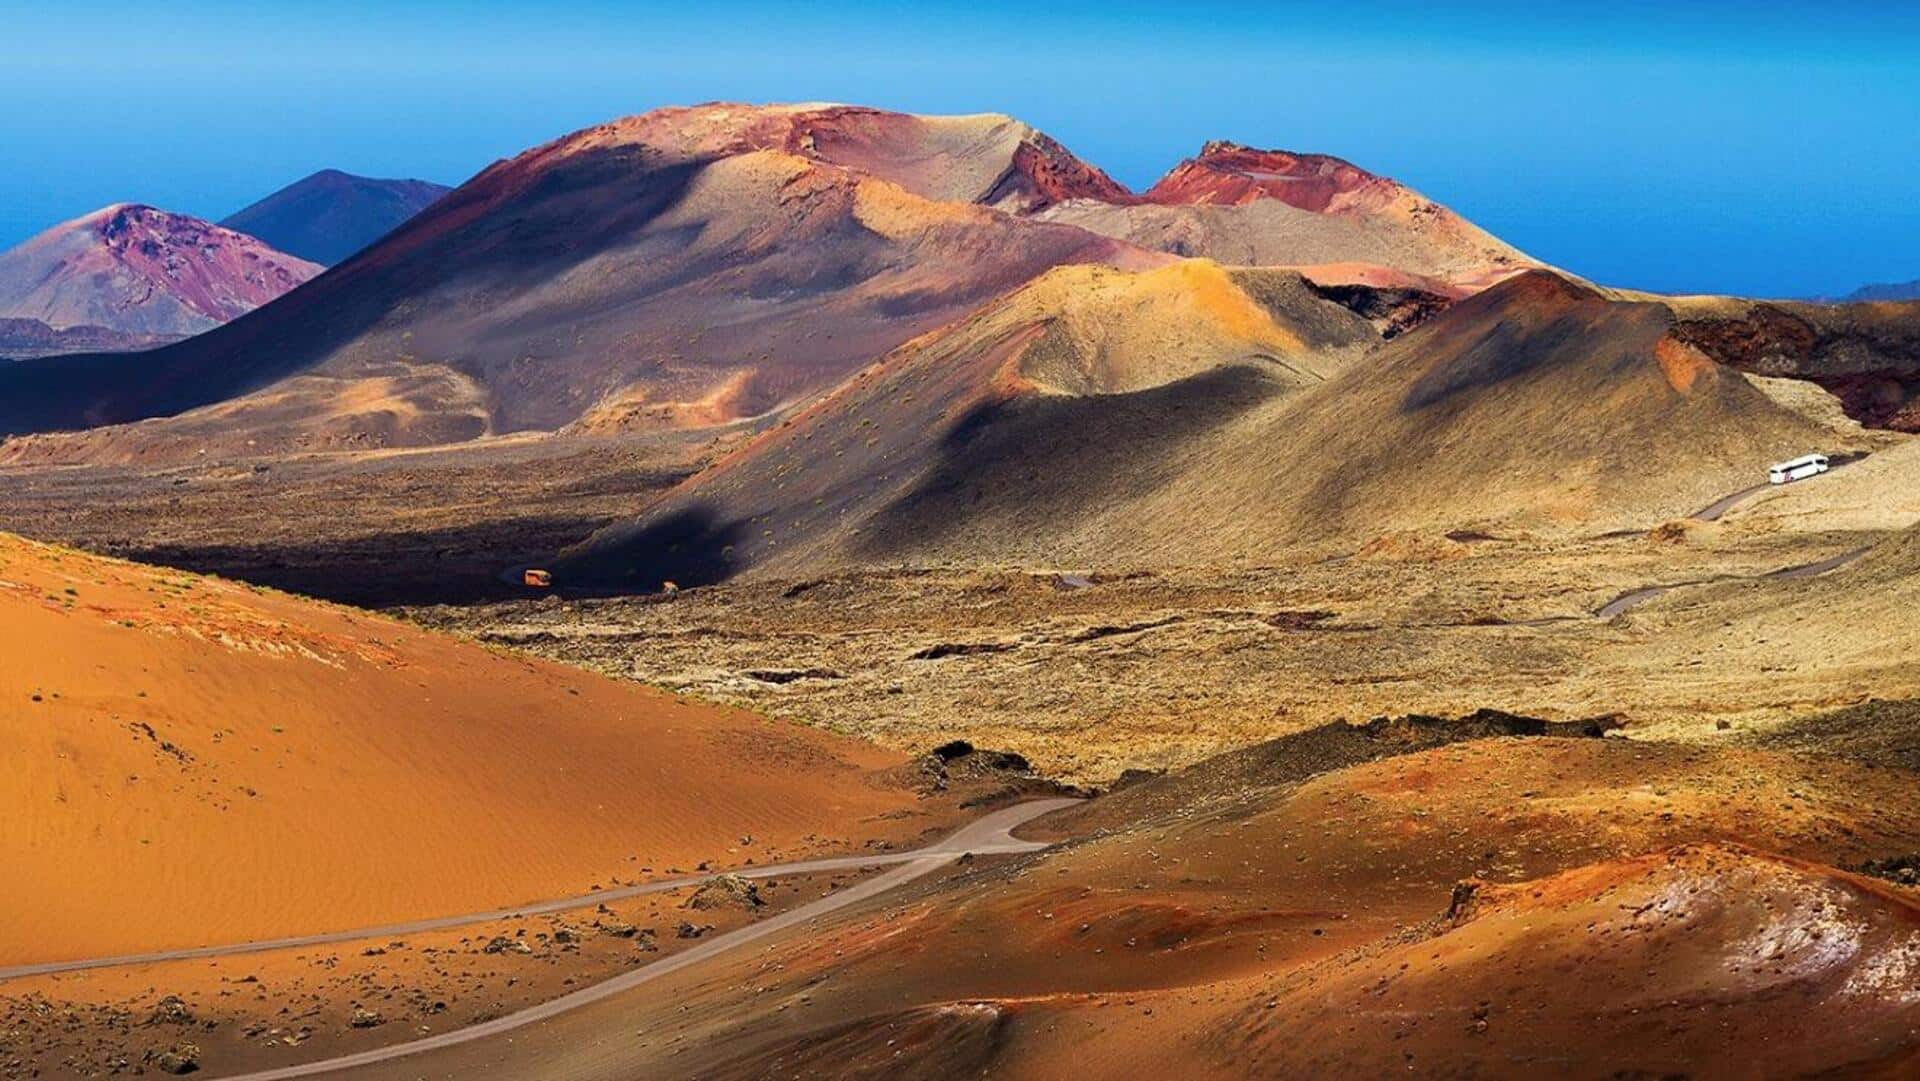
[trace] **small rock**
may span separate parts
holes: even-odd
[[[167,1074],[176,1075],[190,1074],[198,1070],[200,1051],[197,1045],[184,1043],[175,1045],[157,1054],[149,1052],[149,1060],[155,1069]]]
[[[684,907],[701,911],[729,908],[752,910],[764,906],[765,902],[759,893],[757,885],[741,876],[734,874],[723,874],[706,880],[686,902]]]
[[[148,1016],[146,1024],[151,1025],[160,1024],[191,1025],[195,1020],[195,1016],[180,997],[169,995],[160,1000]]]

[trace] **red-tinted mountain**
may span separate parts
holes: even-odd
[[[1023,125],[1000,116],[919,117],[834,106],[713,106],[667,109],[587,129],[497,163],[295,297],[210,334],[124,363],[111,358],[71,358],[58,370],[31,362],[0,372],[0,431],[42,430],[138,420],[220,403],[220,412],[143,429],[142,438],[162,442],[190,429],[195,447],[275,448],[422,444],[508,431],[727,423],[810,397],[909,339],[953,320],[1052,267],[1068,263],[1156,264],[1167,258],[1073,227],[1008,214],[985,203],[1022,207],[1111,184]]]
[[[1103,193],[1054,203],[1037,212],[1044,219],[1071,223],[1145,247],[1232,264],[1305,267],[1340,264],[1343,276],[1378,284],[1416,285],[1431,289],[1435,283],[1460,296],[1540,264],[1416,191],[1332,156],[1255,149],[1228,142],[1210,142],[1199,155],[1179,164],[1143,195],[1115,198]]]
[[[416,179],[375,179],[327,168],[275,192],[221,221],[221,225],[259,238],[278,249],[325,266],[337,264],[398,227],[452,189],[443,185]]]
[[[1326,155],[1265,151],[1226,142],[1209,142],[1198,157],[1181,162],[1144,194],[1144,201],[1169,205],[1218,204],[1239,205],[1265,198],[1276,199],[1303,210],[1321,213],[1348,213],[1377,209],[1401,195],[1400,186],[1340,159]]]
[[[56,330],[84,325],[132,335],[189,335],[215,327],[261,306],[319,273],[322,267],[276,250],[251,236],[184,215],[133,204],[118,204],[61,224],[0,255],[0,317],[37,320]]]

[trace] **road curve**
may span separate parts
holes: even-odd
[[[893,854],[901,866],[805,905],[711,939],[682,952],[571,993],[486,1022],[414,1041],[340,1057],[241,1075],[233,1075],[223,1081],[278,1081],[370,1065],[494,1036],[600,1001],[689,967],[724,952],[889,891],[934,871],[966,854],[1027,853],[1051,847],[1046,843],[1022,841],[1012,836],[1011,830],[1044,814],[1079,801],[1061,798],[1026,802],[992,812],[935,843],[912,852]],[[806,864],[787,864],[782,871],[772,867],[753,869],[760,876],[806,869]],[[876,861],[851,856],[849,865],[870,866]],[[813,861],[841,865],[838,861]]]
[[[1728,581],[1807,578],[1819,575],[1850,563],[1864,555],[1871,549],[1869,545],[1820,560],[1778,569],[1763,574],[1750,576],[1726,575],[1638,588],[1614,598],[1595,612],[1598,619],[1609,619],[1638,607],[1676,588]]]
[[[1751,497],[1760,493],[1786,487],[1769,483],[1760,483],[1724,496],[1689,516],[1693,520],[1713,522],[1718,520],[1734,507]],[[1829,468],[1826,472],[1794,482],[1798,484],[1819,479],[1869,456],[1869,451],[1837,455],[1831,458]]]
[[[597,904],[687,887],[724,873],[752,879],[904,864],[938,856],[955,856],[969,851],[981,854],[1032,851],[1045,846],[1013,839],[1009,831],[1045,810],[1019,815],[1013,814],[1051,801],[1021,804],[984,816],[932,845],[912,851],[874,853],[717,870],[486,911],[299,936],[104,957],[37,963],[0,968],[0,982],[20,978],[104,968],[207,958],[326,945],[377,937],[397,937],[485,922],[565,911]]]

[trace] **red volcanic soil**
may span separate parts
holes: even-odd
[[[1834,869],[1909,846],[1920,811],[1913,774],[1887,766],[1737,748],[1651,745],[1615,738],[1486,738],[1356,763],[1355,739],[1306,739],[1275,755],[1238,753],[1065,812],[1076,841],[1005,865],[982,861],[667,984],[504,1041],[402,1064],[369,1076],[716,1077],[1143,1077],[1655,1077],[1909,1076],[1920,1049],[1920,905],[1914,893]]]
[[[1552,877],[1505,886],[1462,886],[1449,926],[1438,936],[1323,969],[1271,1006],[1285,1025],[1264,1024],[1265,1005],[1253,1005],[1221,1027],[1251,1074],[1382,1076],[1390,1071],[1482,1077],[1537,1069],[1568,1077],[1669,1076],[1912,1076],[1920,1061],[1913,1028],[1920,1013],[1920,896],[1826,867],[1734,846],[1698,845],[1578,868]]]
[[[89,325],[128,334],[185,335],[209,329],[258,308],[319,273],[321,266],[278,251],[256,238],[196,218],[138,205],[120,203],[55,227],[0,255],[0,316],[39,320],[56,329]]]
[[[1259,150],[1231,142],[1208,142],[1198,157],[1181,162],[1142,196],[1145,201],[1171,205],[1208,203],[1238,205],[1265,198],[1278,200],[1298,208],[1319,213],[1345,212],[1356,196],[1371,192],[1390,198],[1404,190],[1399,185],[1335,157],[1316,154],[1297,154],[1280,150]]]
[[[1109,193],[1045,205],[1035,212],[1045,220],[1069,223],[1149,248],[1231,264],[1293,267],[1321,281],[1312,268],[1335,264],[1344,277],[1361,268],[1379,284],[1392,277],[1427,281],[1424,288],[1450,295],[1469,294],[1539,264],[1451,210],[1394,181],[1331,156],[1256,149],[1229,142],[1209,142],[1198,156],[1182,162],[1144,194],[1116,197]]]
[[[328,931],[519,904],[712,861],[721,866],[815,850],[820,839],[872,836],[922,800],[890,777],[901,757],[858,742],[441,636],[382,617],[227,582],[0,537],[0,877],[0,966]]]

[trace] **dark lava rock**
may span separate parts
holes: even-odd
[[[200,1050],[195,1044],[179,1044],[157,1053],[149,1052],[148,1061],[153,1067],[163,1073],[174,1075],[183,1075],[193,1073],[199,1069]]]
[[[750,910],[764,906],[765,902],[760,895],[756,884],[738,874],[724,874],[705,880],[685,904],[686,908],[703,911],[727,908]]]

